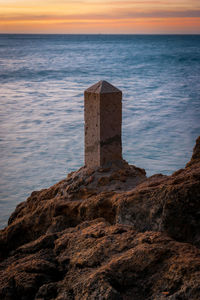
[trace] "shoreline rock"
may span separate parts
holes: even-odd
[[[192,158],[185,168],[175,172],[170,176],[157,174],[147,178],[145,170],[129,165],[125,162],[121,165],[114,165],[108,168],[87,169],[83,167],[48,189],[33,192],[27,200],[19,204],[9,219],[8,226],[0,232],[0,299],[63,299],[132,299],[136,300],[175,299],[192,299],[196,300],[200,298],[200,166],[200,136],[196,142]]]

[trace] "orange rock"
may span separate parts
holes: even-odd
[[[165,292],[167,291],[161,293],[164,295],[169,295],[169,292]]]
[[[19,204],[9,220],[9,224],[5,229],[0,231],[0,299],[4,300],[15,299],[81,299],[85,300],[102,299],[108,300],[113,299],[135,299],[144,300],[169,298],[199,300],[200,272],[200,240],[199,236],[200,224],[199,212],[200,194],[200,183],[199,138],[197,140],[193,156],[187,167],[168,176],[158,174],[146,179],[145,172],[134,166],[121,167],[112,171],[116,176],[113,181],[107,176],[97,170],[93,170],[89,178],[85,167],[71,174],[70,179],[64,179],[48,189],[33,192],[27,201]],[[88,187],[83,187],[83,181],[89,179]],[[120,191],[113,190],[113,186],[119,186]],[[126,181],[122,182],[123,177]]]
[[[100,186],[104,186],[109,184],[109,177],[101,177],[98,181],[98,185]]]

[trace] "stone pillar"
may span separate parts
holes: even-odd
[[[122,161],[122,150],[121,135],[122,113],[122,92],[112,85],[105,81],[101,81],[84,91],[84,107],[85,129],[85,165],[90,168],[97,167],[109,166],[113,162],[117,162]]]

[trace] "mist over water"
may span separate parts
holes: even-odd
[[[10,213],[14,210],[16,205],[27,198],[33,190],[37,190],[48,187],[65,177],[70,172],[77,169],[83,165],[84,151],[84,120],[83,93],[86,88],[100,80],[106,80],[123,91],[123,156],[129,163],[146,169],[148,176],[157,173],[170,174],[179,168],[183,168],[190,159],[195,140],[200,133],[200,35],[191,36],[177,35],[170,36],[132,35],[0,35],[0,153],[1,157],[0,166],[0,227],[5,226]]]

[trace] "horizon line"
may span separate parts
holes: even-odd
[[[200,33],[43,33],[14,33],[16,32],[10,33],[0,32],[0,35],[200,35]]]

